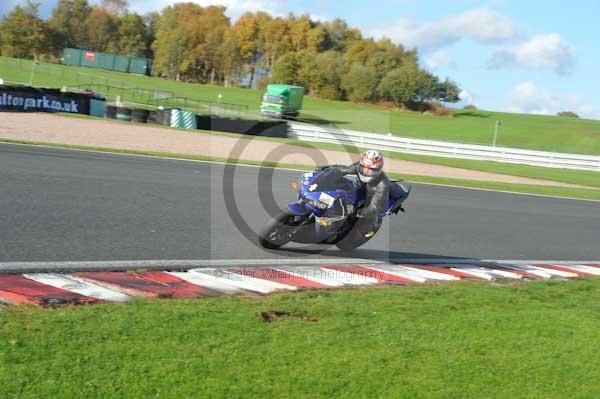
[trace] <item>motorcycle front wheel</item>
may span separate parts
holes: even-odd
[[[277,249],[290,241],[293,237],[301,223],[298,216],[289,214],[285,212],[281,212],[268,222],[264,226],[259,233],[259,244],[263,247],[269,249]]]

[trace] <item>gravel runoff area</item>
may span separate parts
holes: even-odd
[[[193,131],[116,121],[74,118],[44,113],[13,113],[1,112],[0,117],[0,139],[4,139],[108,148],[112,149],[159,152],[236,159],[261,162],[265,161],[292,164],[346,164],[355,161],[359,155],[339,151],[318,149],[318,143],[313,143],[315,148],[285,144],[274,141],[252,139],[248,137],[241,138],[225,134],[213,134],[202,131]],[[411,161],[391,159],[386,162],[386,170],[403,174],[432,176],[485,181],[567,187],[585,187],[579,185],[529,178],[490,173]]]

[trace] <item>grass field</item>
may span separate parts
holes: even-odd
[[[196,300],[162,300],[41,310],[24,305],[0,309],[0,383],[3,398],[126,398],[265,398],[269,397],[352,398],[599,398],[600,359],[596,353],[599,324],[600,280],[596,280],[534,282],[513,284],[465,283],[397,288],[378,288],[281,294],[251,299],[234,297]],[[294,318],[267,323],[257,316],[258,311],[281,310],[316,318],[315,322]]]
[[[323,100],[307,97],[301,118],[319,123],[331,122],[341,128],[384,133],[390,132],[401,136],[483,144],[491,144],[493,129],[496,120],[502,121],[498,138],[498,145],[513,147],[588,154],[600,154],[600,121],[545,116],[462,110],[453,118],[435,116],[365,104]],[[86,68],[42,64],[36,68],[33,80],[34,85],[57,87],[94,82],[105,82],[149,89],[171,91],[180,96],[216,102],[218,94],[223,94],[221,101],[246,105],[250,111],[258,112],[261,92],[254,90],[184,83],[168,80]],[[31,62],[22,60],[18,63],[11,59],[0,58],[0,77],[10,81],[29,82],[31,77]]]

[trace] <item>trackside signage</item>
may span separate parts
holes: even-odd
[[[34,88],[22,86],[0,86],[0,111],[25,112],[62,112],[82,114],[89,114],[90,102],[90,96],[85,94],[73,93],[64,93],[55,89],[50,89]]]

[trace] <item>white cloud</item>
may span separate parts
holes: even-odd
[[[308,15],[309,17],[312,21],[327,22],[332,20],[332,18],[328,17],[329,16],[319,14],[309,13]]]
[[[468,91],[463,89],[459,94],[460,101],[468,105],[471,104],[473,104],[473,95],[469,92]]]
[[[511,19],[488,8],[474,8],[458,14],[450,15],[432,22],[418,24],[406,19],[402,19],[395,25],[371,29],[370,33],[376,37],[388,37],[410,48],[415,47],[426,50],[435,50],[452,44],[462,39],[467,38],[486,44],[502,42],[517,37],[518,29]]]
[[[537,35],[525,42],[515,46],[507,47],[500,49],[493,54],[488,63],[489,68],[495,69],[505,67],[518,67],[532,69],[546,69],[554,71],[559,74],[568,74],[572,68],[575,61],[574,49],[567,43],[562,38],[559,34],[554,33],[543,35]]]
[[[509,104],[506,111],[513,112],[539,114],[553,115],[561,111],[571,111],[576,113],[583,117],[596,119],[600,119],[600,108],[589,103],[584,96],[573,94],[558,94],[541,87],[530,81],[517,85],[512,91],[509,98]]]
[[[452,59],[448,53],[442,50],[438,50],[430,55],[425,61],[426,64],[429,69],[433,70],[437,69],[441,67],[446,67],[452,69],[456,69],[456,63]]]
[[[227,10],[226,14],[230,17],[235,19],[246,12],[251,12],[264,11],[274,15],[280,15],[279,10],[283,4],[283,0],[219,0],[215,1],[207,0],[188,0],[204,7],[212,5],[218,5],[225,6]],[[152,11],[159,11],[168,6],[181,1],[182,0],[150,0],[146,1],[134,0],[130,0],[130,9],[139,13],[144,13]]]

